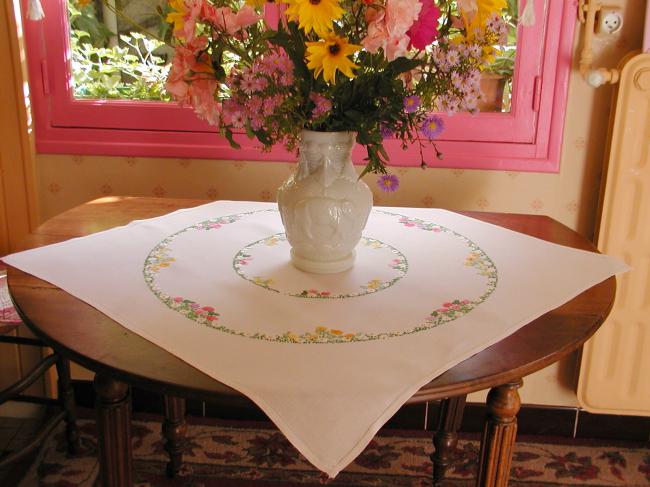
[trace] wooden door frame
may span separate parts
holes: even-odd
[[[0,255],[19,250],[20,242],[39,222],[38,210],[34,144],[29,107],[29,94],[23,35],[20,0],[7,0],[0,7],[0,58],[7,60],[6,69],[0,70],[0,82],[4,88],[0,93],[0,105],[3,109],[0,113],[0,184]]]

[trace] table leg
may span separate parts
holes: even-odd
[[[101,487],[132,487],[132,453],[130,399],[129,386],[106,375],[96,374],[94,382],[94,386],[96,393],[96,408],[98,432],[98,444]]]
[[[60,356],[56,363],[56,367],[58,376],[58,388],[59,398],[66,414],[64,420],[66,424],[66,436],[68,452],[72,454],[78,453],[80,449],[78,428],[76,422],[76,415],[74,394],[71,383],[70,368],[69,361]]]
[[[517,389],[523,385],[523,381],[519,379],[491,389],[487,398],[487,416],[481,443],[481,449],[479,457],[479,471],[477,477],[477,487],[506,487],[508,482],[517,429],[517,420],[516,416],[520,408],[520,399]]]
[[[166,467],[166,473],[169,478],[174,478],[179,471],[182,465],[182,457],[185,444],[187,429],[185,418],[185,414],[186,404],[185,399],[177,397],[165,395],[164,397],[165,419],[162,426],[162,432],[165,439],[164,449],[168,452],[170,459]]]
[[[433,463],[433,485],[437,486],[441,485],[444,479],[446,471],[451,462],[452,452],[456,446],[458,437],[457,432],[461,423],[466,400],[466,395],[456,397],[448,398],[441,401],[438,423],[436,432],[433,437],[434,453],[430,456]]]

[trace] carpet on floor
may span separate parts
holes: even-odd
[[[429,432],[382,430],[359,457],[334,479],[330,479],[310,465],[293,447],[278,430],[266,423],[213,422],[209,424],[190,424],[184,463],[179,476],[172,481],[164,475],[167,458],[160,433],[161,421],[132,421],[135,486],[139,487],[178,486],[207,487],[276,486],[289,487],[329,486],[422,487],[431,485],[432,466],[429,457],[433,449]],[[612,444],[559,440],[527,441],[523,439],[517,442],[512,463],[510,486],[515,487],[583,486],[588,487],[621,486],[631,487],[650,486],[650,451],[647,444]],[[63,430],[59,429],[46,441],[20,487],[93,487],[98,475],[96,429],[93,420],[79,420],[83,453],[74,457],[66,456]],[[453,461],[445,486],[462,487],[473,485],[479,446],[478,439],[461,439],[453,454]]]

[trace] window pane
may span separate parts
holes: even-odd
[[[518,4],[518,0],[507,0],[508,8],[504,15],[508,28],[507,43],[497,48],[495,59],[483,74],[481,83],[484,99],[479,105],[481,112],[509,112],[511,108],[511,97],[513,81],[513,75],[517,45]]]
[[[75,97],[85,99],[170,100],[169,96],[163,89],[173,51],[161,41],[167,26],[161,13],[166,0],[73,0],[67,0],[70,29],[70,43],[72,54],[71,66]]]

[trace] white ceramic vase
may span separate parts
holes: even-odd
[[[360,180],[352,162],[351,155],[354,144],[354,132],[317,132],[304,130],[301,135],[298,167],[293,175],[278,189],[278,205],[288,241],[291,246],[291,259],[294,266],[303,271],[323,274],[341,272],[352,267],[356,255],[355,248],[360,239],[372,206],[372,193],[366,184]]]

